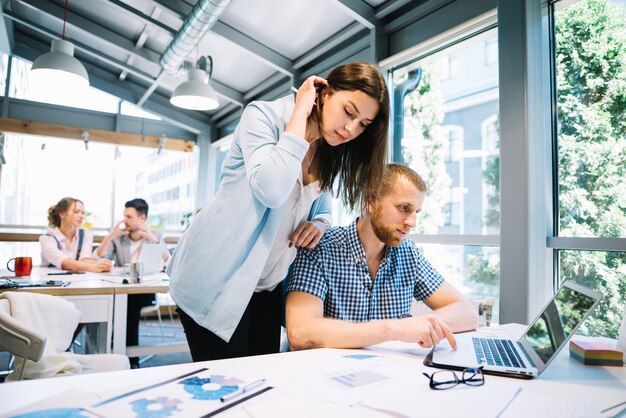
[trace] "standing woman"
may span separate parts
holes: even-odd
[[[236,130],[229,154],[224,163],[219,190],[216,195],[201,211],[179,242],[168,268],[171,295],[176,303],[194,361],[273,353],[279,351],[282,309],[280,285],[296,255],[296,247],[314,248],[331,223],[331,194],[336,180],[337,192],[347,206],[355,207],[361,203],[364,191],[381,177],[386,155],[389,108],[389,95],[384,79],[375,66],[365,63],[351,63],[335,68],[326,79],[311,75],[296,93],[271,102],[253,102],[246,107]]]
[[[39,237],[41,249],[42,267],[54,267],[65,270],[74,271],[107,272],[112,270],[112,261],[104,259],[96,260],[92,253],[93,238],[90,231],[80,227],[84,217],[84,205],[82,201],[69,197],[64,197],[57,204],[49,208],[48,213],[49,229],[47,233]]]

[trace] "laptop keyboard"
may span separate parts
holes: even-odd
[[[508,340],[491,338],[483,338],[473,337],[472,339],[475,351],[477,361],[481,364],[486,363],[489,365],[494,365],[518,368],[526,368],[526,365],[515,348],[512,341]]]

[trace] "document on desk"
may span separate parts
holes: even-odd
[[[498,416],[500,418],[512,418],[522,416],[526,416],[536,418],[550,418],[554,417],[567,418],[590,417],[598,417],[602,416],[600,409],[595,405],[585,401],[567,398],[569,399],[534,394],[527,391],[522,390],[515,398]]]
[[[403,389],[409,385],[414,383],[417,378],[417,373],[410,373],[392,358],[361,350],[351,352],[343,350],[339,351],[330,350],[322,353],[316,360],[309,362],[294,370],[289,371],[285,378],[294,382],[297,387],[306,388],[310,394],[319,399],[331,402],[341,406],[349,406],[370,398],[377,398]]]
[[[234,373],[203,368],[171,379],[125,392],[99,402],[88,409],[102,417],[113,418],[131,416],[153,416],[154,411],[159,411],[159,416],[202,417],[211,417],[269,391],[273,388],[265,382],[261,385],[255,385],[253,390],[247,391],[242,389],[250,386],[250,382],[255,382],[259,380],[256,376],[248,376],[243,373]],[[241,396],[231,397],[227,395],[239,392]]]
[[[515,381],[502,379],[491,383],[487,377],[484,386],[472,387],[461,384],[447,390],[432,390],[429,386],[429,380],[422,376],[423,380],[418,380],[416,385],[394,393],[389,393],[384,397],[380,397],[364,400],[360,405],[379,411],[393,414],[395,416],[411,418],[434,416],[440,418],[448,417],[453,418],[476,416],[485,417],[496,417],[515,396],[520,386]],[[527,416],[536,418],[532,415],[521,414],[516,416]]]
[[[102,399],[97,394],[76,390],[68,390],[32,404],[10,412],[6,415],[0,414],[1,416],[9,418],[26,416],[33,417],[37,417],[60,416],[69,417],[73,416],[77,417],[94,418],[99,417],[85,409],[90,405]]]

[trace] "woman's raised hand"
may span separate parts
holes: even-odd
[[[317,76],[311,76],[306,79],[298,90],[296,100],[296,111],[300,110],[308,117],[310,114],[315,103],[318,92],[317,88],[321,86],[326,86],[327,82],[325,79]]]

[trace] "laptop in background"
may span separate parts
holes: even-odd
[[[163,256],[167,251],[167,246],[163,243],[143,243],[141,247],[137,262],[141,262],[143,265],[143,274],[153,274],[162,272],[164,267]]]
[[[457,350],[455,351],[448,347],[434,347],[427,365],[451,369],[483,366],[483,371],[511,377],[534,377],[542,373],[571,338],[576,330],[596,307],[602,297],[599,293],[572,282],[566,282],[547,304],[539,315],[530,325],[519,340],[515,341],[510,339],[467,334],[456,334]]]

